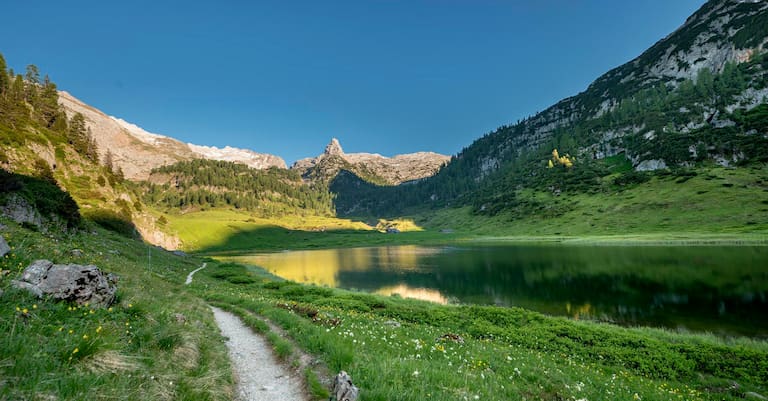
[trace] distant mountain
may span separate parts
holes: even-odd
[[[381,185],[396,185],[401,183],[420,179],[434,175],[444,165],[449,161],[451,157],[431,152],[423,152],[385,157],[378,154],[362,153],[345,153],[337,139],[333,137],[331,141],[326,147],[324,153],[316,157],[299,160],[292,165],[290,169],[298,171],[304,178],[328,182],[334,178],[343,170],[350,172],[368,182]]]
[[[97,109],[84,103],[70,94],[62,91],[59,95],[59,102],[69,117],[79,112],[85,117],[86,123],[97,145],[102,161],[105,157],[108,150],[112,155],[113,163],[121,168],[127,179],[140,180],[148,178],[151,170],[161,166],[196,159],[204,159],[237,162],[259,170],[271,167],[287,168],[284,160],[277,156],[254,152],[250,150],[233,148],[228,146],[223,149],[184,143],[166,136],[150,133],[135,125],[118,118],[109,116]]]
[[[631,61],[610,71],[598,78],[583,92],[563,100],[530,118],[501,127],[477,140],[458,154],[436,175],[415,185],[394,190],[370,187],[347,177],[331,185],[331,190],[338,194],[337,203],[358,213],[392,212],[401,208],[422,205],[473,205],[480,211],[515,208],[517,195],[527,196],[526,190],[541,190],[558,194],[564,191],[603,191],[614,182],[635,182],[637,173],[672,168],[691,168],[708,163],[733,166],[765,161],[768,147],[768,104],[768,58],[765,47],[768,37],[768,1],[744,0],[712,0],[703,5],[678,29]],[[555,149],[572,164],[565,168],[547,168]],[[555,159],[554,167],[562,167]]]

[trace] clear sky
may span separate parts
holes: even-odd
[[[10,66],[21,72],[30,62],[49,75],[60,88],[111,115],[118,116],[149,131],[204,145],[243,147],[284,157],[287,162],[321,153],[331,137],[338,137],[346,152],[372,152],[390,155],[427,150],[453,155],[479,137],[501,125],[517,121],[585,89],[597,76],[631,59],[681,25],[705,0],[436,0],[264,1],[196,0],[65,1],[4,1],[0,26],[0,49]]]

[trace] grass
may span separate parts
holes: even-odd
[[[183,241],[185,249],[203,254],[213,254],[247,252],[262,250],[306,249],[393,244],[398,243],[430,243],[449,240],[450,235],[431,232],[418,231],[416,226],[408,220],[396,220],[392,223],[408,231],[398,234],[388,234],[380,232],[362,222],[350,220],[315,216],[294,216],[268,220],[253,217],[245,213],[225,210],[211,210],[179,215],[166,215],[170,231],[177,234]]]
[[[541,206],[531,214],[518,215],[512,210],[492,216],[472,214],[470,207],[429,210],[414,215],[379,221],[379,227],[392,226],[405,232],[397,234],[381,233],[361,221],[376,222],[376,218],[368,217],[357,220],[309,216],[296,216],[267,220],[234,211],[214,210],[167,215],[168,230],[180,237],[186,250],[212,255],[295,249],[311,249],[405,244],[425,244],[432,245],[470,241],[550,241],[610,244],[648,243],[662,244],[765,243],[768,239],[768,166],[733,169],[720,167],[702,168],[694,175],[659,174],[642,184],[595,194],[563,194],[556,196],[547,192],[521,191],[517,197]]]
[[[233,383],[226,351],[207,304],[183,288],[184,275],[197,266],[197,261],[179,258],[155,248],[148,248],[152,258],[151,268],[147,263],[148,246],[95,227],[85,232],[59,237],[46,235],[20,227],[10,221],[2,221],[6,227],[1,233],[14,250],[0,261],[0,266],[5,273],[0,280],[0,287],[4,291],[0,300],[0,399],[41,399],[74,400],[92,399],[227,400],[233,396]],[[119,275],[117,303],[108,309],[98,309],[66,303],[37,299],[10,286],[10,281],[32,261],[41,257],[59,263],[95,264],[104,270]],[[72,256],[71,249],[82,249],[83,256]],[[184,316],[183,322],[177,319],[177,313]]]
[[[520,196],[544,205],[539,213],[523,216],[506,213],[491,217],[472,215],[468,209],[446,209],[423,216],[419,222],[432,229],[454,228],[468,234],[488,236],[555,237],[616,237],[621,239],[650,238],[655,240],[697,238],[768,238],[768,166],[733,169],[717,167],[702,169],[694,176],[686,176],[684,181],[672,174],[653,177],[649,182],[620,191],[593,194],[559,195],[544,192],[522,191]],[[566,211],[557,216],[543,217],[548,207]]]
[[[255,268],[240,267],[240,273],[255,280],[250,284],[236,284],[216,277],[217,266],[201,271],[196,287],[206,299],[266,317],[283,328],[300,347],[318,356],[334,371],[347,370],[361,390],[361,400],[488,399],[600,400],[739,399],[748,391],[765,394],[768,389],[768,344],[761,341],[741,339],[723,339],[707,335],[694,335],[647,328],[628,329],[610,325],[549,317],[519,308],[444,305],[304,285],[278,280]]]

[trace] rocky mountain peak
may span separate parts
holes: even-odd
[[[166,136],[148,132],[136,125],[119,118],[110,116],[78,99],[66,92],[59,92],[59,102],[69,117],[77,113],[82,113],[96,142],[102,159],[106,156],[107,149],[111,152],[115,164],[121,168],[128,179],[139,180],[148,179],[151,169],[185,160],[203,159],[229,161],[247,165],[252,168],[263,169],[271,167],[286,168],[284,160],[277,156],[255,152],[250,150],[229,147],[221,148],[188,144]]]
[[[325,155],[332,156],[344,156],[344,153],[342,148],[337,138],[332,138],[330,143],[326,146],[324,153]]]

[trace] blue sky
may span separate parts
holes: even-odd
[[[320,153],[331,137],[338,137],[346,152],[373,152],[390,155],[429,150],[452,155],[494,128],[524,118],[582,90],[602,73],[631,59],[681,25],[705,0],[523,0],[249,1],[47,1],[12,1],[4,4],[0,35],[0,49],[10,66],[21,72],[26,64],[35,64],[63,89],[91,105],[154,132],[203,145],[244,147],[281,156],[288,162]]]

